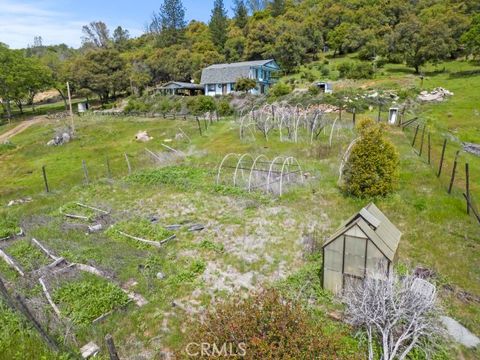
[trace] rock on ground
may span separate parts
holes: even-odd
[[[450,317],[442,316],[441,321],[450,336],[457,342],[463,345],[468,348],[473,348],[480,345],[480,339],[463,326],[457,321]]]

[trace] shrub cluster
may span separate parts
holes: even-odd
[[[369,79],[373,78],[374,74],[374,70],[372,64],[368,62],[346,62],[339,64],[337,68],[339,72],[341,78],[358,79]]]
[[[201,358],[207,358],[226,351],[234,355],[242,355],[246,359],[317,359],[350,358],[343,352],[341,344],[343,333],[326,333],[319,322],[313,322],[311,316],[305,311],[301,305],[281,296],[278,291],[271,289],[260,292],[245,300],[239,300],[218,304],[215,309],[206,313],[203,321],[199,321],[192,324],[192,328],[186,332],[185,346],[191,343],[204,343],[212,345],[203,354],[199,354]],[[186,347],[178,351],[177,358],[188,358]]]
[[[368,197],[385,196],[394,191],[398,178],[399,156],[393,144],[384,137],[384,127],[369,119],[360,122],[358,127],[360,135],[360,139],[353,147],[351,153],[343,171],[344,185],[344,190],[349,194],[358,197]]]

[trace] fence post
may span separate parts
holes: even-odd
[[[381,122],[381,111],[382,107],[380,103],[379,105],[378,111],[378,115],[377,122]]]
[[[108,154],[106,157],[107,174],[107,178],[110,179],[112,178],[110,164]]]
[[[352,119],[353,125],[355,128],[356,120],[356,108],[353,108],[352,113]]]
[[[112,337],[109,333],[105,336],[105,340],[108,351],[109,352],[110,360],[119,360],[119,357]]]
[[[198,127],[198,131],[199,129],[200,136],[202,136],[202,131],[200,121],[198,117],[199,116],[196,116],[196,120]]]
[[[466,183],[466,189],[467,207],[467,214],[470,215],[470,190],[469,171],[469,162],[465,163],[465,167]]]
[[[131,170],[132,172],[131,166],[128,155],[129,154],[125,153],[124,154],[126,161],[128,169],[128,175],[131,175]]]
[[[425,133],[426,126],[424,125],[422,132],[421,142],[419,154],[420,158],[422,156],[423,152],[424,141]]]
[[[27,306],[25,304],[22,297],[20,295],[16,295],[15,298],[18,304],[19,309],[25,317],[29,320],[39,333],[41,336],[46,342],[53,350],[58,352],[59,349],[57,344],[56,343],[41,326],[35,318],[31,313]]]
[[[418,136],[419,126],[421,125],[417,125],[415,133],[412,144],[412,147],[414,147],[416,142],[417,134]]]
[[[215,110],[216,123],[217,122],[219,121],[218,114],[217,110]]]
[[[46,168],[44,164],[42,167],[42,169],[43,177],[45,185],[46,192],[49,193],[50,191],[49,187],[46,173]]]
[[[454,182],[456,174],[456,170],[458,162],[458,158],[460,151],[457,151],[455,157],[452,173],[449,187],[448,192],[450,194],[451,194],[453,187]]]
[[[82,160],[82,165],[84,174],[85,182],[88,186],[89,183],[89,180],[88,171],[85,160]]]
[[[429,131],[428,136],[428,163],[430,166],[431,162],[431,134]]]
[[[445,137],[443,145],[441,158],[439,166],[439,169],[437,177],[440,177],[442,172],[444,159],[446,148],[447,143],[447,139]]]

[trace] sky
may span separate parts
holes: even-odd
[[[102,21],[107,24],[111,32],[119,25],[129,30],[132,36],[137,36],[142,34],[154,11],[158,11],[162,0],[62,0],[0,0],[0,42],[7,44],[12,48],[24,48],[32,44],[35,36],[41,36],[44,45],[50,45],[64,43],[73,47],[80,47],[82,34],[81,27],[93,21]],[[213,5],[213,0],[182,0],[186,10],[186,20],[194,20],[208,21]],[[224,0],[225,6],[231,14],[232,0]]]

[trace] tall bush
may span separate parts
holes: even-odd
[[[200,352],[201,348],[193,346],[187,344],[208,344],[203,354],[197,354],[201,358],[215,357],[219,358],[232,357],[248,359],[312,359],[355,358],[342,349],[342,338],[346,335],[340,332],[331,333],[324,331],[321,323],[312,321],[312,316],[297,303],[291,301],[281,296],[278,291],[272,289],[261,292],[243,301],[232,301],[218,304],[215,309],[206,313],[203,321],[195,322],[186,334],[185,339],[185,348],[179,351],[178,358],[189,358],[187,352]]]
[[[343,170],[344,190],[349,194],[358,197],[369,197],[384,196],[394,191],[398,178],[399,156],[393,144],[384,137],[384,127],[369,119],[360,122],[358,128],[360,136],[359,140],[352,149],[348,160]]]

